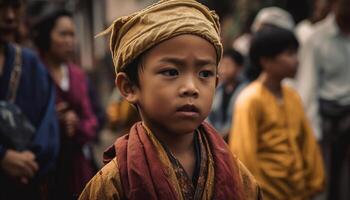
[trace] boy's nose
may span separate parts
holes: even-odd
[[[180,95],[183,97],[198,97],[199,92],[196,86],[195,82],[196,81],[191,78],[187,78],[183,83],[184,83],[180,91]]]

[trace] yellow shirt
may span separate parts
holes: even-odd
[[[324,189],[325,177],[322,157],[311,128],[305,115],[301,101],[295,91],[285,86],[282,86],[283,98],[279,100],[258,80],[246,87],[239,96],[235,106],[234,120],[229,143],[231,149],[255,177],[263,192],[264,199],[283,200],[296,200],[311,199],[309,198]]]

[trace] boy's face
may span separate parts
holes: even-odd
[[[139,72],[140,87],[135,89],[136,101],[139,107],[142,120],[154,131],[161,132],[167,134],[183,134],[192,133],[202,122],[209,114],[216,86],[217,78],[217,72],[216,51],[212,44],[200,37],[188,34],[174,37],[159,44],[148,51],[144,56],[142,60],[142,67]]]
[[[297,50],[293,49],[287,49],[273,58],[269,58],[268,60],[269,64],[265,65],[264,71],[265,71],[272,76],[278,79],[290,78],[294,77],[297,71],[297,68],[299,63],[297,55]]]

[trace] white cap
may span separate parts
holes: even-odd
[[[261,9],[255,18],[251,28],[252,32],[256,32],[260,29],[262,25],[268,24],[287,29],[293,32],[295,25],[294,21],[291,15],[286,11],[278,7],[267,7],[262,9]]]

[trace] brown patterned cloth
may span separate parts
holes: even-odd
[[[140,123],[136,123],[131,129],[129,134],[118,139],[114,145],[105,152],[105,157],[106,164],[86,186],[79,199],[83,200],[102,199],[165,199],[182,200],[187,199],[183,195],[175,170],[166,152],[163,147],[153,134]],[[205,200],[214,199],[253,200],[261,200],[261,195],[260,190],[255,180],[249,172],[236,157],[233,156],[225,143],[215,130],[208,124],[204,122],[198,129],[201,134],[202,142],[205,146],[207,157],[207,173],[200,172],[194,197],[192,198]],[[201,187],[204,181],[204,188]]]
[[[196,161],[195,166],[194,173],[192,178],[189,177],[184,168],[181,164],[166,146],[163,145],[164,149],[165,149],[173,167],[175,171],[184,199],[189,200],[197,199],[201,199],[204,191],[208,167],[208,159],[207,150],[203,140],[205,140],[199,131],[196,131],[194,138],[194,142]]]

